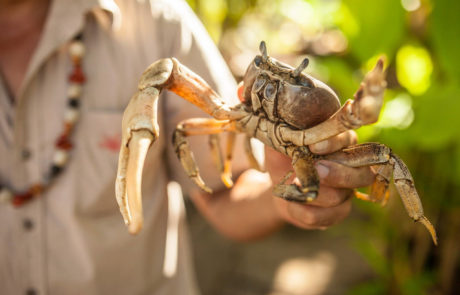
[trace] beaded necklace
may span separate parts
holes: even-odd
[[[64,117],[64,126],[62,131],[55,142],[55,149],[52,162],[50,166],[49,170],[42,181],[34,184],[24,191],[20,192],[16,192],[0,184],[0,202],[9,202],[15,207],[19,207],[32,200],[49,188],[53,181],[63,170],[68,162],[70,150],[72,149],[73,145],[70,139],[75,125],[79,116],[79,112],[80,100],[82,89],[85,79],[81,66],[81,61],[85,52],[85,48],[82,39],[82,35],[80,34],[71,41],[69,48],[69,52],[73,68],[71,73],[68,78],[69,84],[67,95],[68,95],[67,105]]]

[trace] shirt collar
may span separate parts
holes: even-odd
[[[92,13],[100,25],[108,29],[113,29],[121,23],[121,14],[119,8],[113,0],[53,0],[50,5],[45,24],[40,41],[31,60],[24,80],[18,98],[22,96],[30,80],[46,60],[55,50],[68,42],[76,35],[83,30],[87,16]]]

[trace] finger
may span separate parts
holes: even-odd
[[[321,185],[318,194],[317,198],[309,203],[309,205],[321,207],[326,208],[338,206],[345,202],[353,196],[353,190],[349,189],[341,188],[335,188],[324,185]]]
[[[326,185],[337,188],[353,188],[364,187],[370,185],[374,182],[375,176],[372,172],[371,167],[364,167],[354,168],[345,166],[334,162],[322,160],[316,163],[316,168],[320,177],[320,184]]]
[[[351,210],[351,198],[339,205],[334,207],[326,208],[300,204],[283,200],[284,199],[275,198],[275,202],[278,202],[278,207],[283,218],[294,225],[306,229],[324,229],[341,221],[348,216]]]
[[[238,98],[242,103],[244,100],[244,88],[243,81],[242,81],[238,84],[237,89],[237,94]]]
[[[357,143],[357,136],[355,130],[349,130],[323,141],[314,144],[308,145],[311,151],[316,154],[328,154],[339,150],[343,148]]]
[[[269,147],[265,146],[265,163],[266,171],[269,172],[273,182],[276,184],[280,182],[282,178],[286,175],[288,171],[292,170],[292,159],[287,156]]]

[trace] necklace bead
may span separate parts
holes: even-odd
[[[68,79],[69,85],[67,91],[68,100],[64,116],[63,130],[55,142],[55,150],[49,172],[41,183],[35,184],[30,187],[26,190],[22,192],[15,192],[0,184],[0,203],[10,203],[15,207],[21,206],[35,197],[39,195],[51,185],[53,181],[64,169],[69,160],[71,150],[73,146],[70,140],[70,136],[79,117],[80,98],[82,93],[82,86],[86,79],[81,67],[81,62],[85,52],[85,48],[82,41],[82,36],[78,35],[72,41],[69,46],[69,52],[73,67],[72,71]]]
[[[13,197],[13,193],[6,188],[2,188],[0,191],[0,202],[3,203],[7,203],[11,201]]]

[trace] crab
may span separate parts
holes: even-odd
[[[324,83],[303,72],[309,62],[308,58],[304,59],[298,67],[294,68],[268,56],[265,42],[261,41],[260,52],[249,65],[239,90],[241,103],[233,106],[225,102],[205,81],[174,58],[161,59],[150,65],[142,75],[138,84],[138,90],[131,99],[124,113],[122,125],[122,138],[116,182],[116,197],[122,215],[130,233],[134,234],[140,231],[143,222],[141,188],[143,164],[149,147],[160,136],[157,120],[157,103],[160,92],[164,89],[171,91],[208,113],[213,118],[197,118],[185,120],[179,124],[174,132],[173,141],[177,155],[188,176],[205,192],[212,192],[202,179],[187,140],[188,135],[210,135],[211,150],[223,182],[228,187],[232,187],[231,172],[232,147],[236,133],[246,133],[246,152],[250,163],[260,170],[250,147],[250,138],[256,138],[266,145],[291,158],[293,169],[273,189],[274,195],[290,201],[308,203],[317,198],[319,187],[319,178],[314,165],[317,160],[326,159],[351,167],[375,166],[376,177],[368,195],[355,191],[357,197],[368,201],[385,203],[389,195],[389,185],[392,177],[408,214],[412,219],[421,223],[427,228],[435,244],[437,240],[434,227],[424,215],[423,208],[414,185],[414,181],[406,165],[387,146],[377,143],[368,143],[353,145],[331,154],[319,156],[311,153],[308,146],[348,130],[376,122],[383,102],[383,96],[386,85],[382,57],[376,65],[364,78],[353,100],[346,101],[342,106],[335,92]],[[228,132],[226,157],[222,157],[218,134]],[[299,183],[286,183],[294,171]]]

